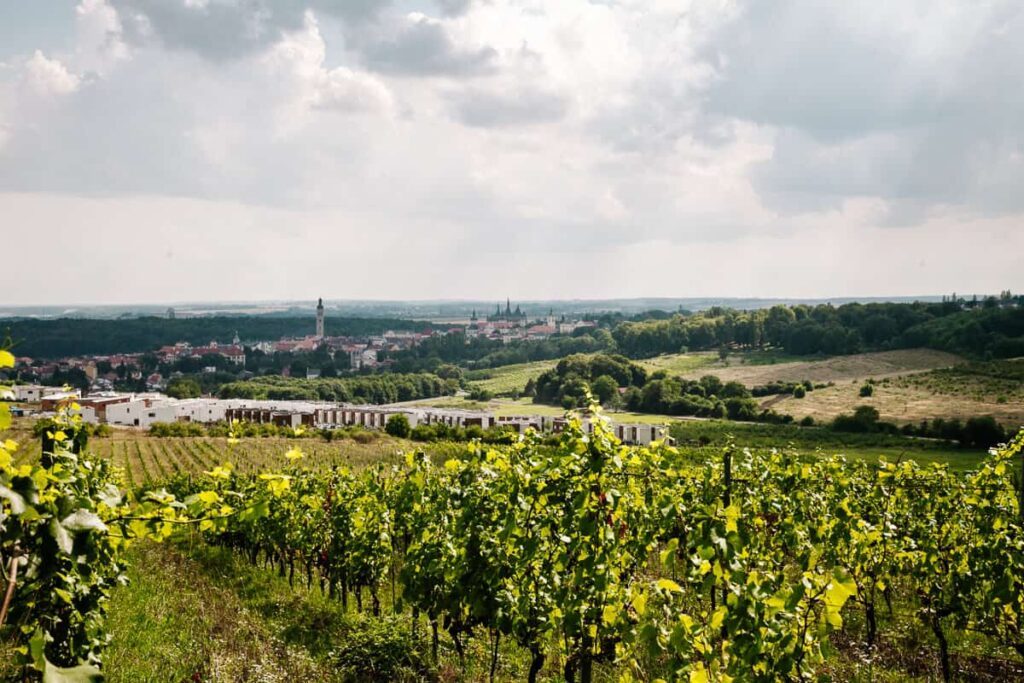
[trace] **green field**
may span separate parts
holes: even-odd
[[[755,351],[733,354],[723,363],[715,352],[699,352],[661,355],[636,362],[650,372],[664,371],[670,375],[682,375],[706,368],[709,374],[714,374],[715,370],[741,365],[766,365],[793,361],[798,358],[774,351]],[[471,387],[485,390],[496,396],[507,396],[523,390],[529,380],[554,367],[558,363],[557,359],[504,366],[479,372],[487,374],[486,378],[469,381]]]
[[[484,371],[488,376],[488,378],[469,382],[472,387],[485,390],[496,396],[507,395],[517,392],[522,392],[528,381],[535,378],[545,371],[552,368],[557,364],[558,360],[548,360],[509,365]]]
[[[671,376],[678,375],[714,365],[720,363],[717,354],[710,352],[697,352],[682,354],[668,354],[642,360],[635,361],[650,372],[664,371]]]

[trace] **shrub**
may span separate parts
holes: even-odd
[[[483,388],[475,387],[468,392],[468,399],[472,401],[483,402],[490,401],[493,397],[493,393]]]
[[[351,438],[358,443],[363,444],[371,443],[377,439],[377,435],[376,434],[366,430],[358,430],[351,433]]]
[[[815,422],[814,418],[812,416],[808,415],[801,420],[799,424],[802,426],[807,427],[814,426]]]
[[[408,418],[403,414],[394,414],[389,417],[386,424],[385,430],[389,435],[400,438],[407,438],[410,433],[410,424]]]
[[[806,389],[804,385],[797,385],[793,390],[792,396],[796,399],[801,399],[805,397],[806,393]]]
[[[874,389],[873,385],[869,383],[866,383],[860,387],[859,393],[860,397],[870,397],[874,394]]]
[[[413,681],[432,680],[435,676],[430,665],[425,645],[411,634],[407,627],[398,618],[382,618],[354,617],[343,626],[337,640],[339,646],[331,652],[332,660],[341,675],[339,679],[358,683],[374,681]]]
[[[877,430],[880,415],[877,409],[870,406],[859,406],[852,415],[847,414],[837,416],[832,423],[832,428],[837,431],[842,431],[860,433],[872,432]]]

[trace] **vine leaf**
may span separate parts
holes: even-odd
[[[105,532],[107,527],[96,513],[85,509],[79,509],[61,521],[61,526],[73,532],[90,531]]]
[[[90,683],[102,681],[104,677],[98,668],[90,664],[82,664],[78,666],[70,668],[64,668],[58,667],[47,660],[45,663],[45,667],[43,675],[43,683]]]

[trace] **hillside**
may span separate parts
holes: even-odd
[[[950,353],[925,349],[911,349],[837,356],[821,360],[805,360],[763,365],[742,363],[742,358],[732,360],[726,367],[718,364],[708,367],[696,368],[683,374],[686,379],[696,379],[705,374],[714,374],[724,381],[738,381],[750,387],[766,384],[773,381],[794,382],[809,380],[815,383],[841,382],[873,378],[878,379],[952,366],[962,361],[960,357]]]

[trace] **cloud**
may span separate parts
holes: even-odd
[[[453,41],[443,23],[419,13],[412,13],[399,19],[372,27],[365,27],[349,36],[353,47],[367,66],[371,69],[391,74],[411,76],[429,76],[433,75],[466,76],[485,74],[494,71],[497,53],[491,46],[460,46]]]
[[[474,0],[435,0],[443,16],[459,16],[465,14],[469,9]]]
[[[880,196],[896,204],[961,205],[982,213],[1024,210],[1024,178],[1020,155],[1024,149],[1024,95],[1006,85],[1022,76],[1024,45],[1016,38],[1024,29],[1024,9],[1016,2],[951,2],[937,11],[933,3],[843,4],[790,0],[783,2],[746,2],[736,20],[725,24],[710,43],[706,57],[717,65],[717,78],[707,91],[707,114],[754,122],[774,129],[777,135],[773,157],[752,169],[751,178],[768,203],[784,211],[813,211],[852,196]]]
[[[371,20],[391,3],[386,0],[310,0],[303,2],[296,0],[108,0],[120,16],[127,40],[136,45],[146,45],[156,41],[171,49],[192,51],[214,61],[238,59],[260,51],[275,43],[285,34],[303,28],[305,14],[309,10],[348,21],[358,26],[361,22]]]
[[[35,94],[44,96],[51,95],[67,95],[74,92],[79,88],[81,81],[80,77],[70,72],[59,60],[47,58],[40,50],[36,50],[31,58],[27,60],[24,66],[24,77],[26,86]]]
[[[306,12],[303,29],[285,34],[268,52],[262,62],[270,67],[271,74],[281,77],[280,81],[293,84],[286,102],[302,107],[353,113],[360,112],[392,113],[394,106],[392,94],[386,85],[373,75],[346,67],[326,68],[326,44],[321,34],[318,23],[312,12]]]
[[[464,90],[452,93],[448,96],[454,115],[466,125],[476,127],[495,127],[549,123],[561,120],[567,112],[568,103],[565,97],[556,92],[546,92],[529,88],[519,91],[489,91],[478,88],[468,88]]]
[[[340,255],[371,268],[360,276],[379,287],[383,273],[427,296],[493,283],[501,294],[517,282],[569,288],[557,265],[566,262],[576,283],[606,284],[587,273],[632,264],[636,285],[620,274],[606,282],[609,289],[677,294],[705,282],[673,279],[681,264],[721,288],[731,288],[730,272],[758,273],[743,285],[781,294],[797,279],[779,281],[764,270],[757,258],[785,259],[785,249],[807,242],[798,260],[829,253],[829,239],[847,248],[861,239],[878,250],[887,231],[901,248],[931,251],[930,237],[984,229],[986,249],[1024,216],[1024,53],[1019,40],[1024,10],[1012,2],[878,3],[634,0],[337,2],[325,0],[80,0],[70,43],[40,44],[38,53],[0,54],[0,211],[45,231],[85,209],[101,228],[103,212],[111,212],[110,235],[122,241],[129,230],[171,241],[175,226],[214,231],[229,244],[255,240],[284,259],[269,278],[289,281]],[[85,246],[87,261],[109,263],[99,247]],[[223,278],[242,282],[230,258]],[[826,286],[824,269],[816,269],[815,286]],[[851,288],[866,282],[843,270]],[[64,214],[39,208],[58,200]],[[217,284],[213,268],[200,285]],[[300,255],[316,244],[317,260]],[[376,255],[390,249],[390,265]]]

